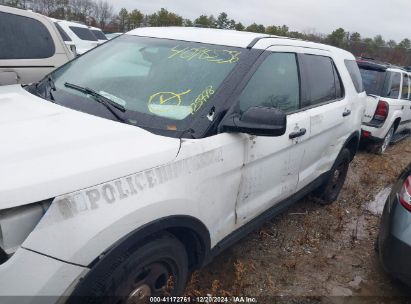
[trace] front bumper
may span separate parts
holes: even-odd
[[[386,204],[384,210],[381,220],[379,236],[379,246],[380,259],[385,270],[393,276],[400,280],[411,287],[411,212],[407,211],[400,203],[396,194],[397,193],[392,193],[388,199]]]
[[[0,303],[4,304],[13,303],[55,303],[62,300],[61,296],[68,296],[72,288],[83,275],[87,272],[88,268],[73,265],[44,256],[25,249],[20,248],[10,259],[0,266]]]

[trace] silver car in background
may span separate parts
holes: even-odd
[[[385,270],[391,275],[411,287],[411,163],[402,173],[394,185],[391,193],[386,202],[381,220],[378,241],[378,249],[381,261]]]

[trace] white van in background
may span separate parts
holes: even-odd
[[[48,18],[44,16],[33,12],[0,5],[0,85],[4,85],[20,83],[24,84],[38,81],[55,69],[75,57],[73,53],[67,48],[58,30],[52,21]]]
[[[57,23],[61,28],[70,38],[74,43],[76,47],[76,51],[78,55],[80,55],[95,47],[99,44],[99,40],[96,37],[87,26],[83,24],[70,21],[60,20]]]
[[[100,44],[105,42],[109,40],[108,39],[101,29],[96,27],[89,26],[89,28],[91,31],[95,36]]]

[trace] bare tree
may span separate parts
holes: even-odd
[[[101,29],[104,29],[111,19],[113,15],[113,6],[108,3],[108,1],[104,0],[100,0],[96,2],[95,1],[94,9],[92,14]]]

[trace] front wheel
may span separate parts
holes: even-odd
[[[150,240],[134,249],[129,249],[128,252],[110,257],[111,265],[103,267],[105,269],[98,269],[97,263],[95,273],[85,278],[83,282],[77,287],[68,303],[83,303],[128,304],[149,303],[150,297],[174,296],[181,295],[184,291],[188,274],[188,260],[186,250],[182,243],[171,234],[166,233],[152,237]]]
[[[344,184],[347,174],[351,157],[350,151],[345,147],[340,153],[337,158],[330,172],[328,180],[313,193],[321,205],[327,205],[332,203],[337,200],[339,194]]]

